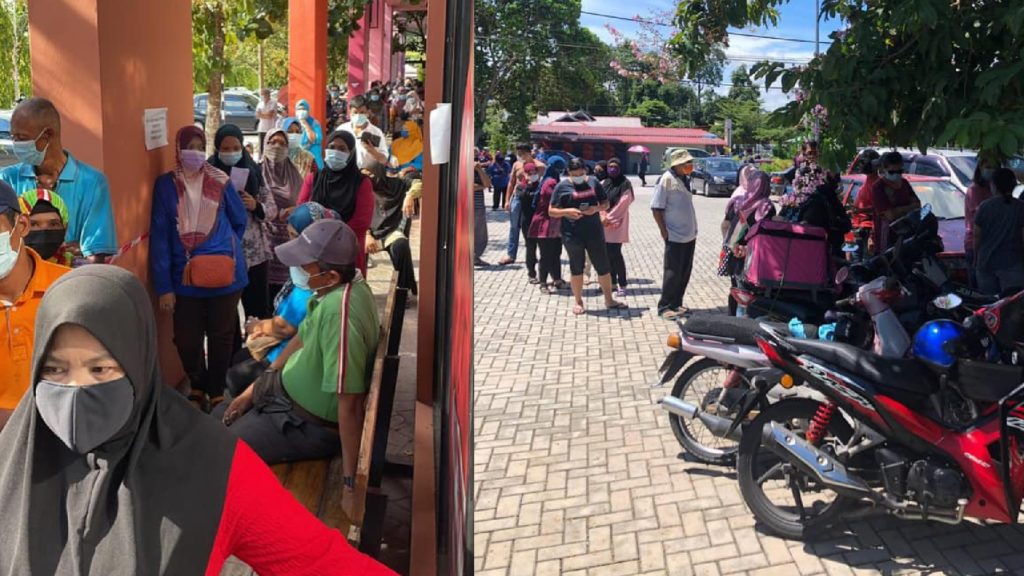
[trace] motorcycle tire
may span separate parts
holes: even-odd
[[[766,472],[764,461],[765,457],[779,460],[778,467],[784,463],[762,443],[762,429],[770,422],[792,424],[796,422],[810,422],[821,404],[813,400],[801,398],[783,399],[768,407],[746,428],[740,442],[737,461],[737,474],[740,490],[746,504],[758,521],[762,523],[769,532],[784,538],[804,541],[826,536],[828,527],[840,519],[843,513],[855,500],[822,487],[836,498],[820,508],[811,507],[814,515],[807,516],[802,498],[793,498],[800,513],[792,513],[781,509],[770,501],[763,488],[763,481],[776,466],[769,467]],[[831,436],[843,441],[848,440],[853,430],[838,410],[831,419],[827,428],[826,438]],[[789,479],[789,489],[791,493],[800,493],[794,485],[793,478],[798,476],[807,479],[806,475],[794,468]]]
[[[669,412],[670,426],[678,442],[695,459],[706,464],[730,466],[734,464],[739,444],[730,440],[713,436],[699,419],[688,419]],[[695,381],[703,374],[711,370],[721,370],[727,375],[729,369],[714,360],[702,358],[688,366],[677,379],[670,394],[679,399],[703,406],[703,401],[707,393],[706,391],[697,391],[695,396],[691,393],[691,399],[686,397],[691,390]],[[708,446],[696,430],[701,430],[718,446]],[[744,379],[747,389],[751,386],[749,382]]]

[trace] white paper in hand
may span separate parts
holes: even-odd
[[[245,185],[247,181],[249,173],[249,169],[245,168],[232,167],[230,175],[230,180],[236,190],[240,195],[245,189]]]

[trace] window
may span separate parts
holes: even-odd
[[[958,180],[965,185],[973,181],[974,174],[977,164],[977,157],[965,156],[951,156],[946,158]]]
[[[10,132],[10,120],[5,118],[0,118],[0,139],[7,140],[13,139]]]
[[[918,156],[913,162],[910,168],[909,173],[919,175],[933,177],[948,177],[949,175],[943,167],[939,163],[938,159],[925,156]]]
[[[740,166],[735,161],[729,160],[718,160],[714,161],[707,161],[707,169],[714,172],[735,172],[739,170]]]
[[[256,107],[248,103],[244,98],[237,96],[227,96],[225,99],[225,109],[229,112],[246,112],[251,111]]]
[[[918,197],[922,205],[930,204],[934,215],[940,220],[961,218],[965,217],[964,195],[951,182],[941,181],[931,182],[912,182],[911,186]]]
[[[195,107],[202,109],[207,108],[207,95],[200,95],[195,97]]]

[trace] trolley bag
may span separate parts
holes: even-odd
[[[827,237],[825,229],[818,227],[765,219],[755,224],[747,233],[748,256],[745,263],[744,276],[747,281],[759,287],[774,289],[805,289],[814,290],[826,288],[830,285]]]

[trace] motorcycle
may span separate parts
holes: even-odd
[[[957,350],[956,363],[940,366],[917,360],[885,358],[844,344],[787,339],[771,326],[763,326],[754,339],[771,363],[825,397],[824,401],[802,398],[782,400],[765,407],[744,431],[738,448],[737,471],[741,492],[749,508],[769,531],[787,538],[808,539],[823,533],[853,503],[864,500],[897,516],[955,524],[967,517],[1015,524],[1024,490],[1024,366],[992,362],[994,356],[1019,362],[1022,348],[1015,333],[1024,309],[1023,292],[970,316],[957,340],[944,343],[942,350]]]

